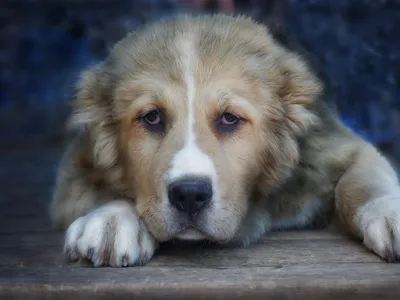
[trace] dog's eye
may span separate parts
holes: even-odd
[[[165,123],[164,121],[164,117],[161,111],[157,109],[150,111],[143,115],[140,119],[141,124],[149,131],[156,133],[160,133],[164,132],[164,127]]]
[[[161,124],[161,116],[159,111],[157,110],[153,110],[151,111],[145,115],[144,115],[143,119],[150,125],[157,125]]]
[[[234,125],[236,124],[241,120],[233,114],[231,113],[225,112],[222,116],[220,121],[222,125]]]
[[[217,126],[218,130],[221,134],[226,133],[231,133],[237,130],[239,126],[245,121],[240,118],[233,114],[233,113],[226,112],[222,114],[217,123]]]

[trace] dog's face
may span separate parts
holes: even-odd
[[[123,175],[123,179],[136,203],[138,213],[154,236],[161,241],[173,238],[190,239],[207,239],[222,242],[229,241],[239,229],[251,202],[250,196],[256,192],[260,184],[265,188],[272,188],[287,177],[298,156],[296,138],[314,119],[314,115],[306,108],[320,88],[317,82],[300,59],[276,44],[265,28],[245,19],[222,16],[198,18],[184,17],[143,28],[122,40],[113,50],[108,60],[84,79],[78,102],[78,115],[93,133],[95,158],[103,169],[117,167]]]

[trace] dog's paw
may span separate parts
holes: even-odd
[[[388,196],[380,198],[368,203],[361,207],[357,215],[359,224],[363,235],[363,242],[365,246],[389,262],[393,262],[400,259],[400,195]]]
[[[64,251],[69,261],[88,260],[92,262],[94,266],[128,267],[126,266],[141,265],[147,263],[153,255],[157,247],[157,242],[149,232],[144,224],[138,217],[134,209],[129,203],[122,201],[116,201],[103,206],[87,215],[76,220],[70,226],[67,231],[65,241]]]

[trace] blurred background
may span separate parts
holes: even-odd
[[[43,147],[57,146],[62,140],[65,128],[65,119],[70,109],[70,102],[74,94],[74,85],[81,70],[105,58],[112,44],[140,24],[186,11],[194,13],[219,11],[248,14],[263,22],[269,22],[288,31],[300,43],[317,57],[321,66],[331,81],[334,98],[343,121],[359,134],[376,145],[393,161],[398,164],[400,159],[400,0],[242,0],[200,1],[178,0],[15,0],[2,0],[0,4],[0,129],[1,139],[0,148],[16,149],[30,146]]]

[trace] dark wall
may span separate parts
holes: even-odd
[[[110,45],[138,24],[179,12],[175,1],[117,0],[80,1],[76,0],[30,1],[1,1],[0,9],[0,133],[4,138],[41,137],[45,134],[52,134],[62,127],[68,108],[68,102],[73,95],[71,89],[81,69],[104,58]],[[400,138],[400,35],[400,0],[292,0],[287,18],[287,27],[294,37],[315,54],[331,81],[337,105],[344,121],[356,131],[391,155],[396,155],[396,147]]]

